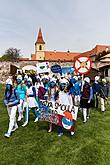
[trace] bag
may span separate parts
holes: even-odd
[[[38,96],[40,99],[44,99],[44,96],[46,92],[45,88],[41,87],[39,87],[38,92]]]

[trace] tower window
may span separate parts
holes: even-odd
[[[40,50],[42,50],[42,46],[40,44],[39,49]]]

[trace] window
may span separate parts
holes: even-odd
[[[42,50],[42,46],[40,44],[39,49],[40,50]]]
[[[105,69],[105,77],[108,77],[108,69]]]

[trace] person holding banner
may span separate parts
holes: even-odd
[[[90,99],[90,78],[89,77],[85,77],[84,80],[84,84],[82,94],[80,104],[81,109],[82,107],[83,112],[83,116],[84,120],[83,121],[84,123],[87,122],[87,108],[89,107]]]
[[[53,77],[50,81],[49,85],[48,96],[48,100],[54,102],[55,102],[56,98],[54,97],[56,97],[57,89],[56,85],[56,81]],[[48,131],[49,133],[52,132],[52,123],[49,123],[49,130]]]
[[[71,81],[66,77],[64,77],[64,78],[60,80],[60,89],[58,97],[58,100],[57,100],[60,104],[69,105],[73,105],[72,97],[70,93],[69,92],[70,89],[72,85]],[[59,132],[58,136],[61,137],[63,134],[62,127],[59,126]],[[74,131],[71,131],[71,135],[74,135]],[[66,115],[66,110],[65,113]]]

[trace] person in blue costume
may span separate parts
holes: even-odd
[[[18,75],[16,80],[17,84],[16,88],[18,92],[18,94],[20,98],[20,104],[18,106],[18,113],[19,111],[18,121],[22,121],[20,120],[23,119],[23,106],[26,96],[26,86],[27,85],[23,84],[22,80],[22,76],[20,75]]]
[[[102,80],[102,84],[100,89],[99,92],[100,99],[101,105],[101,112],[105,112],[106,110],[106,102],[108,98],[109,92],[109,88],[107,84],[107,81],[104,77]]]
[[[70,80],[70,79],[64,76],[64,77],[60,79],[60,85],[59,83],[60,87],[59,92],[57,99],[57,100],[60,104],[69,105],[73,106],[72,96],[70,92],[70,89],[73,85]],[[61,137],[63,134],[62,127],[59,126],[59,132],[58,136]],[[71,131],[71,135],[73,136],[74,135],[74,131]]]
[[[52,102],[55,102],[56,98],[57,89],[56,82],[56,81],[53,77],[50,81],[49,85],[48,96],[48,100]],[[53,124],[51,123],[49,123],[49,130],[48,131],[49,133],[53,131],[52,130]]]
[[[81,78],[82,77],[78,76],[73,77],[75,78],[76,82],[75,82],[73,87],[74,91],[73,94],[74,92],[74,104],[75,106],[79,106],[80,104],[81,91],[82,83]]]
[[[29,113],[32,108],[32,110],[33,114],[34,112],[35,118],[35,122],[38,121],[38,115],[37,117],[38,113],[37,114],[38,105],[36,99],[36,90],[34,86],[32,84],[32,79],[29,77],[27,81],[27,88],[26,92],[27,102],[27,106],[25,116],[25,121],[23,125],[22,124],[23,127],[27,125],[29,121]]]
[[[16,130],[18,127],[16,120],[16,117],[17,107],[20,102],[20,99],[17,91],[14,87],[13,89],[13,84],[11,79],[7,79],[6,82],[6,87],[4,97],[4,103],[7,107],[7,109],[9,117],[9,125],[7,133],[6,132],[4,136],[8,138],[10,137],[12,132]]]
[[[44,75],[42,79],[43,84],[46,91],[45,96],[44,94],[44,99],[47,100],[48,99],[48,95],[49,83],[49,77],[46,75]]]
[[[94,106],[95,108],[99,108],[98,107],[99,102],[98,104],[99,100],[98,102],[99,89],[101,88],[100,82],[99,84],[100,77],[99,76],[95,76],[95,81],[92,85],[93,92]]]
[[[93,90],[91,85],[90,87],[90,97],[88,101],[87,114],[87,119],[91,118],[90,117],[90,112],[91,102],[93,98]]]

